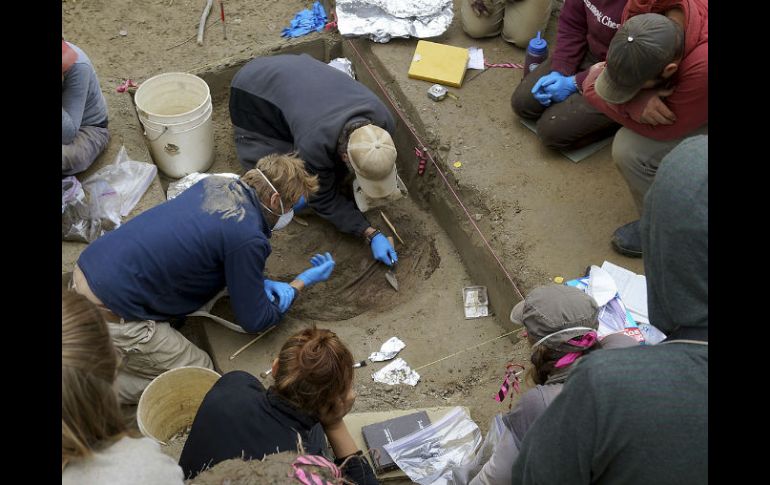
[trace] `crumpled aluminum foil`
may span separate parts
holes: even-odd
[[[348,75],[353,79],[356,79],[352,64],[352,63],[349,59],[343,57],[335,58],[327,64],[343,72]]]
[[[389,360],[393,358],[407,345],[397,337],[392,337],[384,343],[378,352],[373,352],[369,357],[370,362],[377,362]]]
[[[194,172],[174,182],[170,183],[167,192],[167,200],[171,200],[199,181],[212,175],[221,176],[238,179],[239,175],[231,173],[218,173],[214,174]]]
[[[336,4],[337,22],[337,28],[342,35],[351,36],[368,35],[371,40],[380,43],[386,43],[393,37],[410,37],[425,38],[438,36],[445,32],[451,24],[453,17],[453,0],[337,0]]]
[[[421,376],[416,371],[412,370],[406,362],[400,357],[371,375],[375,382],[391,385],[402,384],[407,384],[414,387],[418,382]]]

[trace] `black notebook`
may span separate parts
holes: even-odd
[[[398,467],[391,458],[383,446],[426,427],[430,425],[430,420],[425,410],[420,412],[398,417],[381,422],[361,427],[364,440],[371,453],[376,473],[379,474],[398,469]]]

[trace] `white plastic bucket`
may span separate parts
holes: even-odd
[[[165,445],[170,438],[192,424],[199,407],[206,394],[221,376],[217,372],[203,367],[189,366],[172,369],[162,374],[152,381],[143,392],[140,398],[137,409],[137,424],[142,434]]]
[[[195,172],[206,172],[214,162],[214,134],[211,120],[212,108],[210,92],[207,83],[197,76],[187,73],[174,72],[157,75],[145,81],[137,90],[134,98],[139,118],[144,128],[144,134],[149,143],[153,159],[161,171],[172,178],[180,178]]]

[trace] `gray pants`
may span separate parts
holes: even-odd
[[[233,125],[235,146],[239,161],[244,170],[247,171],[254,168],[257,161],[266,156],[274,153],[285,154],[291,153],[294,149],[293,144],[284,140],[269,137],[262,134],[242,129],[242,128]]]
[[[702,134],[708,134],[708,124],[681,138],[665,141],[658,141],[641,135],[628,128],[622,128],[616,133],[612,148],[612,156],[625,180],[628,186],[640,216],[642,213],[644,196],[652,183],[662,159],[675,147],[686,138]]]
[[[62,175],[73,175],[84,171],[91,166],[107,145],[110,137],[108,129],[94,126],[82,126],[72,143],[66,145],[62,144]]]

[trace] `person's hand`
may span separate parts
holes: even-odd
[[[310,261],[313,266],[300,274],[296,277],[303,282],[308,287],[319,282],[326,281],[330,276],[335,265],[335,262],[328,251],[324,255],[318,254],[312,257]]]
[[[654,95],[650,97],[638,119],[635,119],[637,122],[654,126],[659,125],[671,125],[677,120],[676,116],[663,101],[663,99],[673,93],[673,89],[659,91]]]
[[[302,195],[298,201],[293,207],[293,210],[295,213],[307,207],[307,202],[304,195]]]
[[[285,313],[289,308],[295,296],[295,290],[291,285],[282,282],[265,279],[264,282],[264,288],[267,295],[271,302],[275,302],[276,297],[278,300],[277,304],[281,313]]]
[[[382,234],[378,234],[371,240],[371,249],[373,258],[389,266],[398,261],[397,253],[386,237]]]
[[[336,426],[343,422],[342,420],[344,416],[348,414],[352,408],[356,398],[356,392],[351,388],[345,397],[337,397],[335,401],[323,407],[319,412],[319,420],[325,429]]]
[[[540,78],[533,87],[531,91],[534,96],[539,92],[544,92],[550,94],[550,101],[555,102],[561,102],[574,93],[577,92],[577,88],[574,76],[565,76],[556,70]]]
[[[551,94],[543,91],[539,91],[535,93],[533,93],[533,97],[542,105],[546,107],[550,106],[551,104]]]

